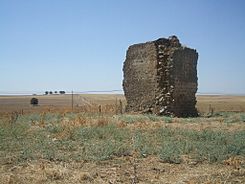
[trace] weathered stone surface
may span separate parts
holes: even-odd
[[[163,115],[172,115],[180,117],[197,116],[197,111],[195,107],[196,101],[195,94],[197,90],[197,65],[198,53],[193,49],[182,46],[176,36],[172,36],[167,39],[163,38],[150,42],[132,45],[128,48],[125,62],[123,68],[124,75],[123,86],[127,102],[126,111],[129,112],[145,112]]]

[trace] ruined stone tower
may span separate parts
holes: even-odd
[[[128,48],[125,62],[123,68],[124,75],[123,86],[124,91],[127,102],[126,111],[129,112],[133,112],[152,113],[160,115],[171,115],[179,117],[197,116],[197,111],[195,107],[196,103],[196,99],[195,95],[197,90],[197,64],[198,54],[195,49],[188,48],[180,44],[179,40],[176,36],[172,36],[167,39],[163,38],[154,41],[132,45]]]

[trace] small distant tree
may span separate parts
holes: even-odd
[[[53,93],[57,94],[59,92],[56,91]]]
[[[65,94],[65,91],[59,91],[60,94]]]
[[[38,99],[36,98],[32,98],[30,102],[31,105],[36,106],[38,105]]]
[[[50,93],[47,91],[45,91],[45,95],[48,95]]]
[[[48,93],[51,95],[54,93],[51,91]]]

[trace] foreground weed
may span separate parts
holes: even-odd
[[[245,114],[244,113],[240,115],[240,118],[242,122],[245,122]]]
[[[168,123],[172,123],[173,122],[172,117],[166,117],[168,116],[164,117],[164,122]]]
[[[130,141],[129,131],[127,129],[117,128],[115,125],[109,124],[104,126],[90,127],[81,127],[77,132],[76,139],[79,140],[82,146],[83,152],[83,158],[86,160],[103,160],[111,158],[111,157],[116,155],[118,156],[126,154],[130,151],[129,141]]]
[[[134,149],[138,151],[142,157],[145,157],[149,155],[156,155],[159,151],[158,152],[159,144],[157,141],[156,143],[157,137],[155,137],[155,133],[154,132],[150,133],[151,132],[145,132],[141,130],[139,130],[135,132],[134,141]]]
[[[220,131],[205,130],[201,132],[190,130],[162,129],[158,131],[160,140],[162,144],[159,155],[162,160],[169,162],[180,162],[180,156],[188,154],[194,158],[202,161],[206,160],[209,162],[220,162],[232,156],[237,155],[245,155],[245,149],[243,141],[245,138],[245,133],[244,131],[233,133],[228,133]]]
[[[179,142],[175,143],[169,142],[165,142],[164,144],[163,142],[162,149],[161,147],[159,155],[160,159],[161,159],[166,162],[171,163],[180,163],[181,161],[181,157],[180,159],[181,154],[181,150],[182,151],[180,147],[179,147],[181,143]]]
[[[12,126],[14,124],[18,121],[19,116],[20,118],[20,113],[18,112],[12,112],[9,116],[9,122]]]
[[[131,123],[142,122],[146,122],[148,120],[147,116],[141,115],[122,115],[120,116],[119,117],[119,121],[121,121],[127,123]]]
[[[153,122],[162,121],[164,120],[164,117],[155,115],[153,114],[147,114],[145,115],[149,120],[149,121]]]
[[[121,121],[127,123],[146,122],[156,122],[163,121],[167,123],[169,123],[173,122],[173,118],[172,117],[164,116],[159,116],[152,114],[139,114],[137,115],[122,115],[118,116],[119,121]]]

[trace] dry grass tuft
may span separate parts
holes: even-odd
[[[242,158],[238,157],[230,157],[230,158],[226,160],[225,159],[223,163],[226,165],[232,166],[234,169],[238,169],[238,170],[242,168],[242,166],[245,162]]]
[[[109,118],[102,116],[103,117],[99,117],[96,122],[96,126],[99,127],[107,126],[109,123]]]

